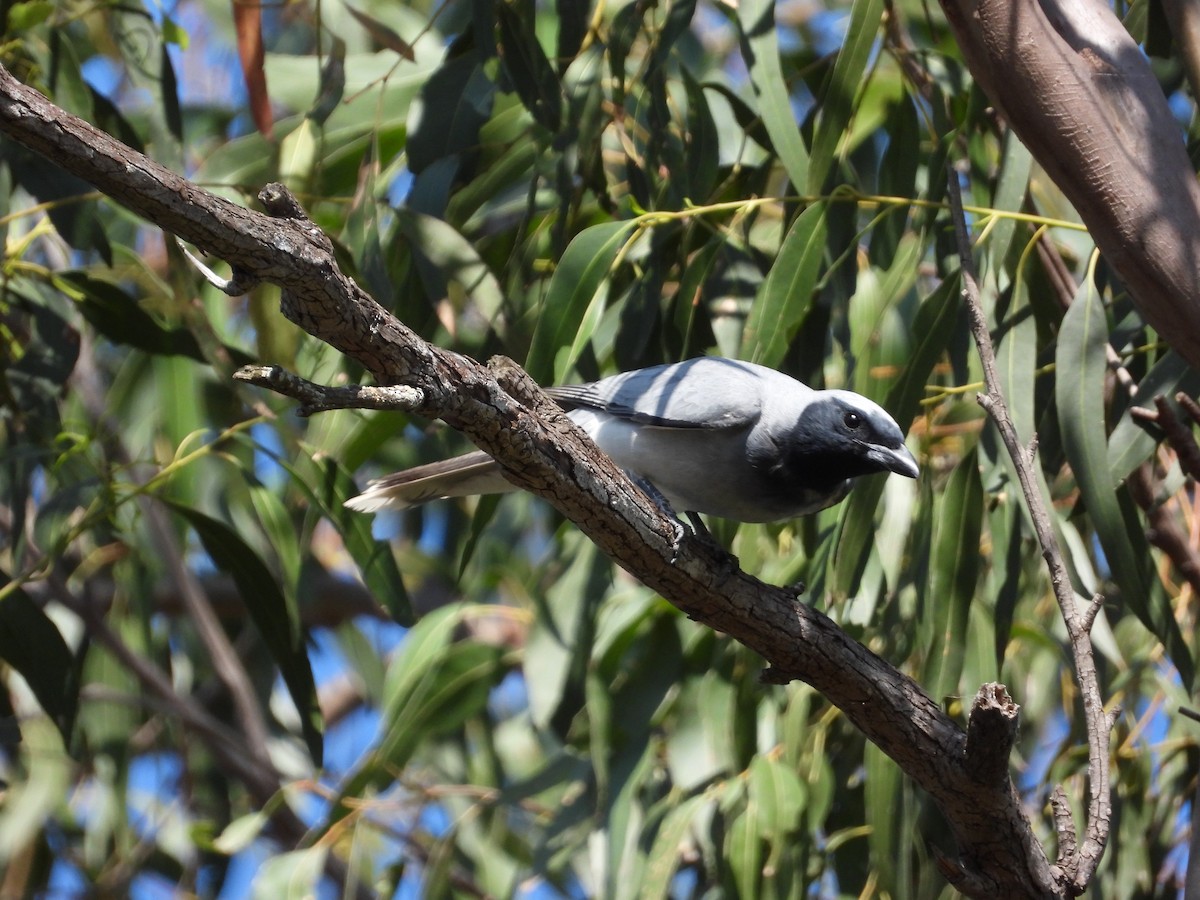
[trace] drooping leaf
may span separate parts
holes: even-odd
[[[720,144],[716,125],[703,88],[685,67],[681,73],[688,100],[687,119],[688,123],[686,160],[687,164],[689,197],[707,197],[715,186],[718,174]]]
[[[258,131],[265,137],[270,137],[273,125],[270,99],[264,66],[265,53],[262,30],[262,7],[258,4],[236,0],[231,0],[239,59],[248,94],[250,111]]]
[[[345,68],[346,46],[344,41],[335,37],[326,55],[321,69],[318,94],[308,114],[307,118],[317,125],[324,125],[342,101],[345,93],[346,75]],[[347,4],[347,8],[352,14],[355,10]]]
[[[187,357],[198,362],[205,362],[206,358],[194,334],[184,327],[169,328],[162,325],[140,307],[134,297],[117,285],[91,276],[84,270],[61,272],[56,277],[77,301],[80,312],[92,327],[115,344],[128,346],[151,354]],[[250,357],[238,352],[237,357],[240,362],[251,362]]]
[[[402,769],[422,743],[456,728],[483,708],[495,683],[500,661],[498,648],[470,641],[456,641],[453,634],[473,607],[453,605],[431,612],[414,625],[389,667],[384,686],[381,741],[377,747],[366,755],[342,787],[342,796],[358,797],[371,786],[392,782],[395,772]],[[334,819],[340,819],[348,810],[335,806]]]
[[[793,186],[798,190],[808,185],[809,153],[802,140],[794,116],[788,89],[781,67],[775,19],[776,4],[770,0],[743,0],[737,7],[745,62],[748,68],[760,118]]]
[[[784,358],[791,340],[811,305],[824,250],[826,221],[824,204],[814,204],[806,209],[794,222],[757,297],[743,336],[742,358],[768,366],[777,366]]]
[[[937,290],[924,301],[918,310],[912,331],[917,342],[908,363],[893,387],[884,406],[903,427],[915,417],[927,382],[934,367],[944,356],[958,312],[958,279],[952,275],[944,280]],[[837,597],[848,596],[853,592],[866,564],[874,539],[876,510],[885,483],[881,477],[860,480],[843,505],[844,509],[840,516],[841,530],[836,551],[834,592]]]
[[[834,155],[855,110],[855,100],[874,47],[884,9],[883,0],[855,0],[852,6],[844,44],[839,51],[828,83],[820,99],[820,111],[815,128],[806,185],[809,193],[821,193],[831,168]]]
[[[1064,450],[1112,576],[1121,591],[1122,602],[1163,642],[1184,683],[1190,686],[1193,675],[1192,658],[1166,596],[1157,588],[1149,568],[1151,556],[1147,538],[1127,495],[1117,489],[1109,464],[1104,403],[1104,381],[1107,368],[1105,350],[1109,339],[1105,311],[1090,279],[1081,286],[1062,321],[1056,352],[1056,402]]]
[[[408,239],[410,247],[415,255],[424,281],[433,291],[431,299],[437,301],[446,297],[446,281],[451,280],[460,285],[464,294],[480,317],[503,333],[504,325],[501,314],[505,304],[504,294],[495,276],[469,240],[453,227],[443,220],[403,208],[394,211],[399,231]]]
[[[967,645],[962,639],[967,630],[970,607],[975,595],[981,563],[980,545],[983,511],[983,492],[976,453],[972,451],[964,456],[955,469],[938,503],[928,588],[924,608],[927,619],[932,623],[933,641],[930,648],[923,685],[936,700],[956,694]]]
[[[23,677],[43,709],[61,733],[63,742],[69,744],[78,702],[78,664],[58,628],[23,589],[10,587],[0,602],[0,657]],[[0,587],[8,587],[11,579],[0,571]]]
[[[702,806],[713,801],[702,795],[689,798],[672,809],[665,817],[648,855],[647,865],[640,889],[640,896],[645,900],[665,900],[668,896],[672,879],[680,863],[681,850],[690,829],[700,827],[700,823],[695,821]]]
[[[46,212],[57,231],[68,244],[81,251],[93,251],[110,267],[113,262],[113,252],[95,202],[91,186],[12,141],[0,142],[0,161],[8,166],[15,182],[47,207]]]
[[[448,58],[424,83],[418,99],[410,107],[407,145],[408,167],[415,174],[424,173],[437,163],[475,149],[478,145],[480,129],[491,113],[496,88],[484,70],[482,62],[475,53],[465,53]]]
[[[415,56],[412,46],[391,28],[372,16],[347,3],[345,7],[351,14],[368,32],[377,43],[393,51],[410,62],[415,61]]]
[[[595,304],[619,251],[627,241],[635,223],[625,221],[612,221],[590,227],[575,237],[558,263],[548,287],[525,366],[532,377],[546,384],[552,378],[561,381],[576,359],[591,335],[589,330],[583,328],[589,309]],[[597,318],[594,314],[590,320],[593,329]]]
[[[277,665],[299,713],[305,742],[315,764],[320,767],[323,748],[320,711],[317,705],[315,685],[297,609],[293,603],[289,604],[273,575],[255,551],[228,525],[186,505],[167,501],[170,508],[191,526],[215,565],[233,579],[252,619]]]
[[[534,5],[530,0],[500,0],[495,7],[499,30],[504,66],[522,102],[536,121],[551,132],[558,132],[562,124],[563,97],[557,74],[544,52],[534,29],[535,24]]]
[[[164,42],[161,48],[160,58],[161,76],[160,76],[164,115],[168,128],[177,141],[182,145],[184,138],[182,113],[180,108],[178,86],[174,67],[168,48],[168,44]]]
[[[373,538],[371,517],[345,509],[344,501],[359,492],[352,478],[335,459],[326,456],[315,470],[280,459],[274,461],[285,469],[315,511],[335,524],[352,558],[365,585],[399,625],[411,625],[415,619],[414,611],[389,543]]]

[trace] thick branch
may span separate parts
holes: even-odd
[[[765,657],[776,670],[807,682],[820,691],[930,795],[946,817],[959,844],[972,892],[979,896],[1041,897],[1055,894],[1044,853],[1032,835],[1011,782],[980,783],[965,764],[965,735],[914,682],[845,634],[825,615],[796,601],[794,593],[769,586],[731,567],[721,551],[689,536],[678,538],[678,523],[665,515],[514,367],[498,367],[496,377],[473,361],[428,345],[379,306],[338,269],[328,239],[303,216],[280,187],[263,191],[264,204],[283,218],[269,218],[221,201],[53,106],[0,69],[0,131],[91,182],[149,220],[231,263],[237,280],[263,279],[283,287],[283,312],[303,328],[361,362],[382,384],[403,383],[421,391],[420,414],[443,419],[497,459],[515,484],[548,499],[614,560],[693,618],[726,633]]]
[[[962,267],[963,296],[968,306],[971,328],[983,369],[986,392],[977,399],[992,418],[1013,463],[1041,550],[1049,571],[1051,584],[1069,634],[1084,710],[1089,749],[1090,806],[1084,842],[1060,868],[1063,885],[1074,893],[1082,893],[1095,871],[1107,841],[1111,808],[1111,787],[1109,781],[1109,722],[1104,710],[1089,631],[1100,604],[1096,599],[1082,612],[1069,579],[1047,509],[1033,469],[1034,457],[1023,445],[1010,416],[1000,386],[997,363],[977,283],[970,240],[966,229],[957,172],[951,169],[948,179],[948,190]],[[1059,843],[1067,843],[1068,836],[1063,834]],[[1075,841],[1073,829],[1068,840]]]
[[[1193,366],[1200,368],[1200,253],[1194,237],[1200,233],[1200,190],[1180,133],[1144,55],[1103,0],[940,0],[974,78],[1003,113],[1032,154],[1076,208],[1104,256],[1123,279],[1144,318]]]

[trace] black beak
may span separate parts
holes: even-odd
[[[919,470],[916,460],[905,445],[901,444],[895,448],[878,445],[872,445],[866,457],[879,465],[881,469],[911,478],[918,478]]]

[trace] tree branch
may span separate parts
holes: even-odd
[[[691,617],[736,639],[763,656],[776,669],[810,683],[929,794],[947,820],[959,846],[964,880],[977,897],[1048,897],[1058,893],[1043,849],[1032,833],[1011,780],[979,782],[966,764],[965,734],[915,682],[848,636],[821,612],[797,602],[793,592],[771,587],[731,566],[722,550],[678,531],[678,522],[664,515],[515,365],[499,363],[494,374],[471,360],[427,344],[369,297],[337,267],[330,240],[305,218],[283,187],[270,186],[259,196],[274,218],[245,210],[209,194],[56,107],[0,69],[0,131],[92,183],[134,211],[233,265],[235,280],[260,279],[281,285],[283,313],[310,333],[357,360],[382,384],[402,383],[421,392],[417,413],[445,421],[498,460],[513,483],[552,502],[611,558]]]
[[[424,396],[421,390],[404,385],[379,386],[359,385],[336,387],[319,385],[276,366],[243,366],[233,374],[235,379],[287,396],[300,402],[297,413],[302,416],[309,416],[315,413],[340,409],[364,409],[412,412],[419,410],[424,404]]]
[[[1192,365],[1200,369],[1200,257],[1194,237],[1200,232],[1200,190],[1179,129],[1145,57],[1104,0],[940,0],[974,78],[1002,112],[1033,155],[1075,207],[1110,265],[1121,276],[1143,317]]]
[[[1074,893],[1082,893],[1095,871],[1107,841],[1111,811],[1111,787],[1109,781],[1109,733],[1111,728],[1105,714],[1089,631],[1100,604],[1094,600],[1083,612],[1079,609],[1032,465],[1031,455],[1027,454],[1009,414],[1001,389],[996,359],[976,278],[972,250],[963,211],[958,172],[952,168],[948,174],[948,191],[962,268],[963,296],[968,307],[971,329],[983,367],[985,390],[977,399],[993,420],[1014,465],[1042,553],[1049,570],[1051,584],[1068,632],[1083,704],[1088,737],[1090,802],[1084,842],[1058,866],[1064,886]],[[1060,848],[1075,842],[1073,829],[1069,835],[1060,830]]]

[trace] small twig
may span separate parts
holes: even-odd
[[[1158,502],[1153,462],[1146,462],[1134,469],[1126,480],[1131,496],[1147,517],[1147,538],[1151,544],[1164,552],[1175,566],[1178,572],[1196,592],[1200,594],[1200,555],[1192,545],[1189,535],[1181,526],[1166,504]]]
[[[232,277],[228,279],[221,278],[191,251],[183,241],[176,237],[176,243],[185,256],[200,273],[203,278],[213,287],[231,297],[236,297],[246,294],[259,283],[254,277],[242,272],[235,270]]]
[[[1187,413],[1194,423],[1200,425],[1200,405],[1188,395],[1182,392],[1175,394],[1175,401],[1180,404],[1181,408]]]
[[[1014,465],[1070,640],[1083,704],[1089,750],[1088,768],[1090,799],[1084,842],[1065,863],[1061,876],[1067,888],[1076,893],[1091,880],[1107,842],[1111,812],[1111,790],[1109,782],[1109,754],[1110,726],[1104,711],[1086,614],[1080,612],[1046,508],[1026,451],[1012,421],[1002,394],[994,350],[982,304],[962,204],[958,172],[952,168],[948,174],[948,193],[960,257],[964,297],[970,316],[970,325],[982,365],[986,392],[977,399],[994,421]]]
[[[1084,609],[1081,621],[1081,627],[1086,631],[1090,633],[1092,627],[1098,614],[1103,608],[1105,601],[1103,594],[1097,593],[1093,595],[1087,607]]]
[[[1163,397],[1155,397],[1156,414],[1153,421],[1164,431],[1168,442],[1177,455],[1183,472],[1194,479],[1200,479],[1200,449],[1190,429],[1181,422],[1173,409]],[[1191,417],[1195,418],[1190,408],[1196,406],[1192,399],[1182,392],[1176,395],[1176,400]],[[1200,416],[1200,407],[1195,412]]]
[[[350,408],[415,412],[421,411],[425,403],[425,394],[421,389],[405,385],[379,386],[375,385],[323,386],[289,372],[278,366],[244,366],[234,373],[234,378],[292,398],[300,402],[297,414],[305,417],[318,412]]]
[[[1200,713],[1187,707],[1178,707],[1178,713],[1183,716],[1197,722],[1200,722]]]

